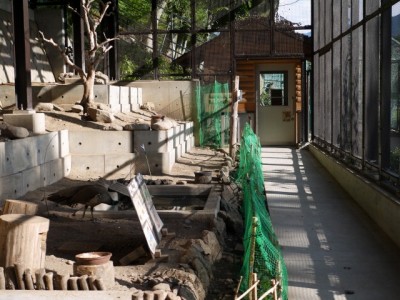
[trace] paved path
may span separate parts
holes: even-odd
[[[373,223],[307,150],[271,147],[262,149],[262,159],[268,203],[275,232],[280,243],[288,271],[289,283],[289,300],[312,300],[317,299],[328,300],[339,299],[362,300],[400,299],[400,252]]]

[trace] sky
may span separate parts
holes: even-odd
[[[301,25],[311,25],[311,0],[280,0],[279,5],[278,14],[288,20],[294,23],[301,23]]]

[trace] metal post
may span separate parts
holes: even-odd
[[[13,23],[15,60],[15,82],[16,104],[18,109],[28,110],[32,109],[32,97],[31,74],[31,63],[30,54],[31,44],[30,46],[29,14],[28,1],[22,0],[14,0],[12,10]]]

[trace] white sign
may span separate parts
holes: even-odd
[[[150,250],[153,255],[160,241],[161,237],[161,231],[163,224],[154,206],[151,196],[147,187],[141,174],[137,174],[131,181],[128,186],[128,190],[132,201],[140,222],[147,242]]]

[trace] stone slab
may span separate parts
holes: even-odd
[[[17,111],[11,114],[4,114],[3,117],[4,122],[16,126],[23,127],[36,134],[42,134],[46,132],[45,125],[45,115],[42,113],[35,113],[34,111],[30,112],[21,112]]]

